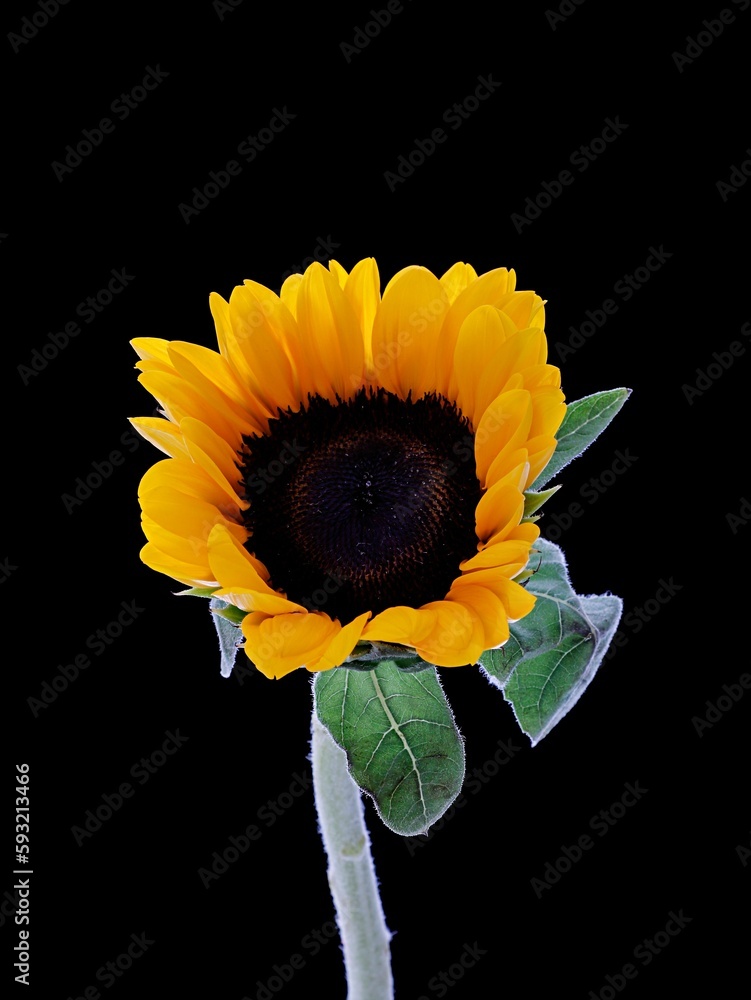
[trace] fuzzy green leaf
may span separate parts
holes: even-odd
[[[620,388],[597,393],[568,404],[564,418],[557,434],[557,447],[547,466],[540,474],[530,488],[537,492],[572,461],[584,452],[608,426],[631,394],[631,389]]]
[[[464,756],[463,743],[434,667],[416,673],[402,669],[393,662],[385,661],[368,671],[337,668],[316,674],[314,685],[315,712],[337,744],[346,751],[350,775],[361,789],[372,797],[380,817],[388,828],[404,836],[423,833],[442,816],[460,792],[464,776]]]
[[[619,622],[623,605],[620,598],[610,595],[582,597],[576,594],[570,584],[563,554],[558,546],[541,539],[536,542],[530,566],[537,567],[526,588],[537,597],[534,609],[521,620],[511,625],[511,635],[504,647],[483,653],[480,662],[490,681],[502,690],[505,698],[511,705],[521,729],[527,734],[534,746],[567,714],[583,694],[601,664]]]
[[[220,669],[223,677],[229,677],[232,671],[237,653],[243,637],[238,625],[232,622],[233,612],[244,618],[244,613],[218,598],[212,598],[210,602],[211,617],[216,628],[220,649]]]

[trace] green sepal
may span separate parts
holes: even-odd
[[[174,596],[193,596],[206,598],[210,598],[218,588],[190,588],[179,592],[175,592]]]
[[[247,612],[243,611],[232,605],[215,598],[213,598],[211,608],[213,614],[218,615],[225,619],[234,625],[239,626],[247,615]]]
[[[357,669],[371,669],[362,665],[368,662],[374,666],[383,661],[403,661],[420,659],[417,654],[411,647],[379,641],[372,642],[361,640],[356,645],[344,665]],[[424,664],[429,667],[433,664]]]
[[[347,755],[349,772],[360,789],[372,797],[378,814],[389,829],[404,836],[424,833],[442,816],[459,794],[464,778],[464,745],[434,667],[416,673],[402,669],[394,662],[384,661],[367,671],[335,669],[315,674],[314,699],[316,716]]]
[[[479,661],[490,682],[501,689],[506,700],[510,703],[520,727],[535,746],[573,708],[595,675],[611,642],[621,616],[623,603],[619,597],[608,595],[583,597],[576,594],[570,584],[565,559],[560,547],[540,538],[535,544],[530,563],[534,567],[526,589],[537,597],[536,604],[530,613],[510,626],[510,638],[502,648],[484,652]]]
[[[341,667],[361,671],[369,671],[375,669],[380,663],[388,661],[395,664],[400,670],[415,672],[432,669],[433,665],[420,658],[414,650],[406,646],[379,641],[370,642],[361,640]]]
[[[614,418],[630,395],[632,390],[625,387],[593,394],[568,404],[564,418],[556,435],[557,445],[554,453],[546,466],[531,486],[531,490],[538,490],[547,483],[572,461],[584,452],[600,435]]]
[[[526,491],[524,494],[525,501],[523,515],[523,521],[535,521],[540,518],[531,516],[543,506],[561,487],[560,484],[547,490],[540,492]]]

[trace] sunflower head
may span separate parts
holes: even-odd
[[[339,666],[370,647],[395,649],[441,667],[474,664],[484,651],[500,646],[509,638],[509,623],[529,613],[535,600],[519,582],[540,529],[524,515],[525,493],[551,458],[565,409],[558,368],[547,364],[543,300],[531,291],[516,291],[514,272],[501,268],[479,275],[469,264],[457,263],[439,278],[424,267],[410,266],[397,273],[382,291],[376,261],[365,258],[348,273],[338,263],[316,264],[286,280],[279,295],[251,280],[234,289],[228,301],[213,293],[209,300],[217,331],[218,352],[185,342],[143,338],[135,340],[141,382],[160,404],[161,417],[133,418],[135,428],[169,457],[149,468],[138,491],[147,543],[140,554],[144,563],[192,588],[201,588],[238,609],[247,657],[268,677],[280,677],[301,666],[317,672]]]

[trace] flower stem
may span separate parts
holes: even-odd
[[[393,983],[390,962],[390,934],[385,923],[370,847],[370,840],[364,819],[364,809],[360,791],[348,773],[345,753],[334,741],[318,719],[314,708],[312,723],[312,763],[314,794],[324,846],[328,857],[328,876],[342,942],[348,988],[347,1000],[393,1000]]]

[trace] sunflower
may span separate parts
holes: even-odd
[[[509,638],[509,623],[530,613],[535,599],[518,581],[540,529],[524,517],[524,493],[550,459],[565,409],[558,368],[547,364],[543,300],[532,291],[516,291],[514,271],[501,268],[479,275],[469,264],[456,263],[440,279],[421,265],[400,270],[381,291],[377,263],[369,257],[347,271],[334,260],[286,279],[279,295],[253,280],[233,289],[228,303],[215,292],[209,297],[220,349],[152,338],[134,339],[141,384],[157,399],[163,416],[133,418],[135,429],[169,456],[148,469],[138,489],[146,544],[140,555],[146,565],[192,588],[206,588],[244,613],[241,624],[246,654],[265,676],[278,678],[301,666],[315,672],[343,665],[359,643],[389,643],[438,667],[474,664],[485,650],[501,646]]]

